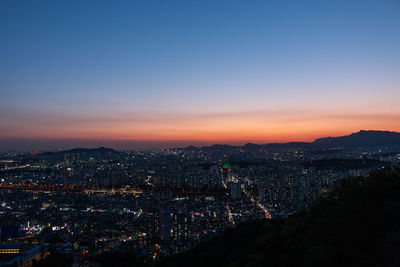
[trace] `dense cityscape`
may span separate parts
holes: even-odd
[[[205,147],[191,147],[153,151],[118,151],[106,148],[62,150],[55,152],[5,153],[0,156],[1,250],[7,256],[2,258],[2,264],[8,266],[25,266],[26,262],[43,258],[51,251],[59,253],[70,259],[75,266],[92,266],[100,254],[110,251],[134,251],[139,263],[157,262],[171,255],[189,250],[201,242],[210,239],[243,222],[258,219],[286,218],[331,191],[337,181],[343,178],[365,176],[370,170],[383,167],[388,164],[396,165],[400,160],[399,147],[377,146],[365,148],[357,147],[350,148],[338,147],[319,149],[305,147],[301,144],[264,146],[252,144],[241,146],[217,145]]]
[[[107,0],[0,0],[0,267],[343,267],[400,267],[400,0],[306,0],[302,1],[162,0],[141,1]]]

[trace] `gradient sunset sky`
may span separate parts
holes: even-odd
[[[344,135],[364,129],[400,131],[400,0],[322,1],[159,1],[35,1],[1,0],[0,6],[0,147],[11,150],[11,145],[24,144],[29,148],[50,149],[57,146],[87,146],[105,144],[109,146],[130,140],[136,144],[184,144],[309,141],[319,137]]]

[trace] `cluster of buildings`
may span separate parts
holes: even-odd
[[[66,255],[79,267],[96,261],[96,256],[108,251],[123,250],[134,252],[140,262],[156,261],[164,257],[190,249],[200,242],[220,234],[227,228],[248,220],[285,217],[308,205],[322,194],[328,193],[339,179],[350,176],[366,175],[370,169],[379,167],[387,162],[399,163],[399,154],[389,148],[358,149],[333,149],[329,151],[306,151],[296,148],[261,149],[250,146],[239,147],[214,146],[202,149],[193,147],[152,152],[134,151],[123,152],[105,149],[63,151],[54,153],[24,154],[8,153],[0,156],[0,265],[29,266],[34,259],[39,260],[52,251]],[[341,159],[332,162],[328,159]]]

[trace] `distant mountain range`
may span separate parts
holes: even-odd
[[[359,147],[380,146],[400,146],[400,133],[396,132],[384,131],[375,131],[371,130],[367,131],[363,130],[356,133],[351,134],[346,136],[336,137],[319,138],[313,142],[314,145],[330,147],[344,147],[355,146]]]
[[[197,149],[215,150],[228,149],[233,149],[241,147],[245,149],[257,149],[280,148],[285,148],[294,147],[314,149],[348,147],[363,147],[386,146],[400,146],[400,133],[391,131],[361,130],[361,131],[344,136],[319,138],[312,142],[296,142],[280,143],[258,144],[248,143],[243,146],[222,145],[220,144],[199,148],[192,146],[185,148],[190,150]]]
[[[317,139],[312,142],[298,142],[278,143],[260,144],[248,143],[242,146],[229,145],[225,144],[216,144],[209,146],[198,147],[194,146],[189,146],[182,149],[187,150],[202,150],[217,151],[230,150],[242,148],[247,150],[270,149],[298,148],[315,150],[319,149],[334,148],[368,147],[387,146],[400,147],[400,133],[391,131],[361,130],[359,132],[344,136],[336,137],[326,137]],[[121,152],[110,148],[100,147],[98,148],[78,148],[56,152],[46,152],[39,154],[43,156],[49,156],[55,154],[59,155],[68,154],[82,154],[91,155],[98,154],[109,155]]]
[[[77,156],[79,159],[88,160],[91,158],[100,159],[104,159],[115,160],[118,156],[122,154],[122,152],[110,148],[101,147],[97,148],[76,148],[68,150],[63,150],[55,152],[46,152],[35,155],[32,156],[39,158],[50,160],[60,160],[65,159],[66,155],[69,158]]]
[[[64,150],[57,152],[45,152],[40,154],[43,155],[51,155],[56,153],[59,154],[96,154],[109,153],[107,154],[113,153],[117,153],[119,152],[115,150],[110,148],[100,147],[98,148],[76,148],[69,150]]]

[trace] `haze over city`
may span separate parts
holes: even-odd
[[[218,143],[241,144],[249,142],[262,143],[296,141],[311,141],[319,137],[344,135],[364,129],[400,131],[400,108],[398,101],[400,94],[400,22],[398,1],[290,1],[286,2],[270,1],[204,1],[193,3],[182,1],[129,2],[93,1],[0,1],[0,114],[0,143],[3,149],[54,149],[61,147],[108,145],[115,148],[161,147]]]

